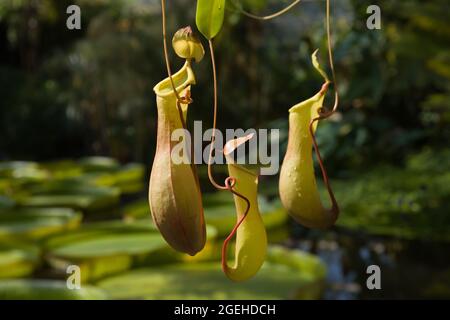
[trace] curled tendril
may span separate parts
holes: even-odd
[[[217,100],[217,76],[213,43],[209,39],[209,44],[211,60],[213,75],[213,126],[212,130],[210,151],[208,161],[208,177],[211,183],[216,189],[221,190],[228,190],[228,191],[244,200],[246,203],[246,209],[243,215],[235,225],[230,233],[223,243],[222,250],[221,258],[222,268],[225,273],[227,268],[227,248],[229,243],[233,238],[236,234],[239,227],[243,222],[246,218],[250,209],[250,202],[248,198],[233,189],[236,183],[236,178],[229,176],[225,179],[223,186],[217,183],[214,178],[212,172],[212,168],[211,163],[215,140],[215,134],[217,118],[218,101]]]
[[[327,39],[328,55],[331,73],[332,73],[332,80],[334,87],[334,104],[332,108],[328,111],[324,108],[319,109],[319,116],[312,119],[309,125],[309,131],[312,138],[313,145],[322,174],[323,180],[326,186],[332,205],[331,211],[334,215],[335,221],[339,215],[339,207],[330,184],[327,172],[324,165],[318,146],[314,132],[313,126],[315,122],[328,118],[335,113],[338,107],[339,103],[339,96],[337,83],[336,78],[333,58],[332,43],[330,16],[330,0],[326,0],[326,27]],[[325,91],[331,81],[327,81],[324,86]]]
[[[165,4],[165,0],[161,0],[162,23],[163,43],[164,57],[166,65],[167,72],[172,88],[177,100],[177,106],[180,116],[183,127],[183,129],[186,129],[186,124],[184,118],[182,114],[181,104],[189,104],[194,101],[190,98],[190,93],[183,97],[181,97],[177,91],[173,80],[171,68],[169,58],[167,45],[166,24]]]
[[[227,250],[229,242],[234,238],[238,229],[243,222],[246,218],[250,209],[250,201],[246,197],[232,189],[236,183],[236,179],[232,177],[225,178],[225,185],[230,192],[244,200],[246,203],[246,209],[243,215],[235,225],[230,233],[224,241],[222,246],[221,259],[222,270],[227,274]]]
[[[187,91],[185,96],[180,96],[177,91],[173,80],[169,58],[167,45],[166,24],[165,4],[165,0],[161,0],[162,24],[163,45],[164,57],[168,76],[170,80],[171,86],[174,93],[177,101],[176,103],[179,115],[183,129],[187,130],[186,122],[184,118],[182,109],[180,104],[191,104],[193,101],[190,94],[190,91]],[[191,168],[194,173],[196,177],[198,177],[197,174],[197,169],[193,161],[191,161]],[[200,184],[198,178],[197,178],[196,183],[197,187],[200,188]],[[193,146],[191,143],[191,155],[194,155]]]

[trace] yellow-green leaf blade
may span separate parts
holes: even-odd
[[[196,19],[196,23],[197,27],[202,34],[209,40],[215,37],[220,31],[222,27],[224,19],[225,0],[198,0],[197,3]]]
[[[311,57],[312,59],[312,63],[314,67],[322,76],[326,82],[329,82],[329,79],[326,73],[321,67],[318,61],[317,56],[318,49],[316,49],[313,53]]]

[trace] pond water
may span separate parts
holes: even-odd
[[[326,289],[322,299],[403,299],[450,298],[450,264],[449,245],[444,243],[421,241],[412,241],[350,233],[343,230],[337,230],[326,232],[308,230],[296,225],[293,229],[293,237],[286,243],[290,247],[297,248],[317,254],[325,263],[328,269]],[[371,275],[366,272],[369,265],[379,265],[381,272],[381,290],[369,290],[366,285],[367,278]]]

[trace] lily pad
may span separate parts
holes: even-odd
[[[145,169],[144,165],[136,163],[131,163],[119,168],[121,169],[116,172],[116,185],[120,188],[126,188],[126,184],[130,183],[141,182],[143,183],[145,171]]]
[[[0,186],[2,188],[11,188],[16,189],[19,187],[23,187],[32,184],[41,182],[47,180],[49,177],[49,173],[41,168],[38,164],[34,162],[20,161],[12,161],[10,162],[0,162],[0,177],[1,181]]]
[[[236,218],[235,207],[232,194],[226,192],[217,192],[203,195],[203,200],[206,223],[216,228],[219,237],[223,237],[228,235],[236,222]],[[280,202],[268,202],[261,196],[258,201],[264,223],[267,229],[273,230],[285,226],[288,219],[288,215],[282,206]],[[125,220],[138,220],[142,218],[149,219],[151,214],[148,202],[145,198],[127,205],[123,208],[122,213]]]
[[[182,255],[170,248],[150,221],[146,222],[126,223],[122,221],[103,222],[84,226],[80,229],[63,235],[59,235],[49,238],[45,244],[46,256],[49,264],[58,270],[62,271],[66,269],[68,265],[75,264],[81,267],[82,280],[86,281],[98,279],[107,275],[124,271],[136,266],[156,264],[178,261],[184,259]],[[215,237],[215,231],[210,226],[207,231],[210,240]]]
[[[83,174],[80,178],[83,182],[87,182],[97,186],[116,187],[120,189],[121,193],[126,194],[135,193],[145,190],[144,179],[145,167],[141,164],[135,163],[131,163],[119,168],[105,172],[90,172]]]
[[[39,263],[40,259],[40,250],[35,246],[16,243],[5,243],[1,242],[0,245],[0,279],[9,278],[24,277],[30,275],[34,270]]]
[[[122,215],[125,220],[130,221],[142,219],[150,219],[151,217],[151,213],[148,201],[147,199],[141,199],[126,205],[122,210]]]
[[[88,171],[93,171],[97,172],[104,171],[112,171],[118,169],[120,166],[116,159],[105,157],[93,156],[95,157],[87,157],[80,159],[79,163],[83,168],[83,170]]]
[[[10,187],[10,179],[8,178],[4,178],[0,177],[0,194],[1,194],[5,195]]]
[[[0,239],[25,239],[30,240],[43,238],[51,234],[76,228],[80,224],[82,217],[81,213],[68,208],[31,208],[29,209],[14,209],[0,212]]]
[[[107,299],[108,297],[104,291],[95,287],[88,285],[84,285],[79,289],[68,289],[66,282],[57,280],[25,280],[18,279],[14,280],[0,280],[0,300],[98,300]]]
[[[119,189],[121,193],[125,194],[136,193],[145,189],[144,180],[145,166],[139,163],[130,163],[121,167],[113,167],[109,169],[104,169],[97,171],[88,171],[79,176],[77,180],[82,183],[87,183],[94,186],[109,187],[115,187]]]
[[[186,264],[164,266],[163,268],[150,268],[140,269],[100,281],[96,284],[108,293],[114,299],[234,299],[315,299],[320,298],[323,286],[324,267],[318,259],[305,253],[298,256],[294,250],[276,249],[287,251],[286,258],[279,261],[271,261],[270,254],[267,261],[255,277],[246,282],[237,284],[229,280],[222,272],[220,264],[215,262]],[[316,273],[310,271],[318,267],[320,272]],[[290,259],[289,254],[293,254]]]
[[[61,160],[59,161],[55,161],[43,163],[40,164],[40,167],[46,170],[50,173],[52,179],[59,179],[57,180],[73,178],[80,176],[83,172],[82,166],[72,160]]]
[[[40,171],[38,163],[25,161],[11,161],[9,162],[0,162],[0,177],[17,178],[25,177],[32,178],[40,178],[44,172]]]
[[[208,223],[216,228],[220,237],[228,235],[236,223],[236,217],[235,206],[233,200],[233,196],[228,193],[224,192],[218,195],[214,194],[210,196],[206,195],[204,197],[205,209],[205,218]],[[265,225],[268,230],[274,229],[282,226],[286,224],[288,217],[286,212],[279,202],[267,202],[262,196],[258,200],[259,208]],[[220,195],[224,193],[227,197]]]
[[[232,195],[228,192],[222,191],[224,192],[219,192],[207,193],[203,194],[203,203],[205,207],[212,207],[225,205],[229,205],[233,206],[234,204],[234,200]]]
[[[28,190],[30,195],[18,200],[19,205],[26,207],[68,207],[88,212],[99,211],[114,207],[118,205],[120,198],[120,192],[117,188],[101,187],[97,187],[70,180],[65,180],[61,181],[55,181],[33,187]]]

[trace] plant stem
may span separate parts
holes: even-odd
[[[314,133],[313,126],[314,122],[319,121],[325,119],[329,117],[336,112],[339,104],[339,95],[337,86],[334,66],[333,59],[332,44],[330,16],[330,0],[326,0],[326,29],[327,37],[328,55],[334,88],[334,103],[333,108],[329,111],[319,110],[319,116],[311,120],[309,126],[309,130],[311,135],[314,148],[319,164],[322,174],[323,179],[327,189],[332,205],[331,211],[334,217],[335,222],[339,215],[339,208],[329,181],[328,175],[322,159],[316,139]]]
[[[302,1],[300,0],[296,0],[291,3],[291,4],[284,8],[272,14],[264,16],[258,16],[246,11],[239,6],[236,6],[232,0],[232,2],[239,10],[242,14],[253,19],[260,20],[270,20],[282,15],[287,12],[291,9],[296,5]]]

